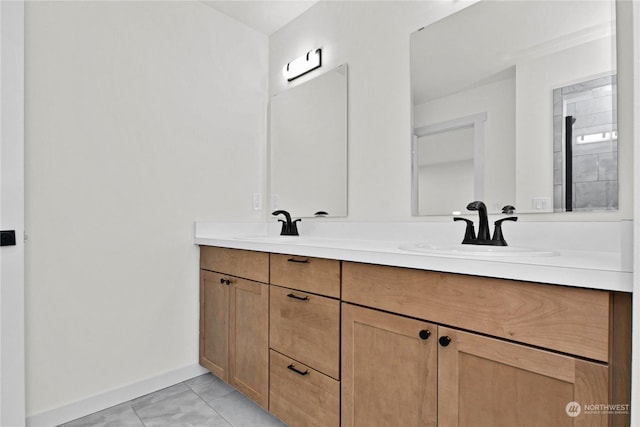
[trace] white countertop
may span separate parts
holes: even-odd
[[[429,241],[440,242],[451,230],[449,224],[425,226],[417,223],[397,224],[361,224],[329,223],[321,225],[307,225],[307,235],[302,230],[300,237],[280,238],[275,224],[253,223],[199,223],[195,226],[195,244],[324,258],[446,272],[528,281],[605,290],[631,292],[633,276],[631,269],[626,266],[632,254],[626,254],[626,247],[616,251],[594,250],[579,240],[573,243],[588,250],[578,250],[560,246],[544,247],[556,251],[557,256],[507,256],[498,258],[479,255],[439,254],[418,253],[400,249],[400,245]],[[386,231],[375,233],[373,229]],[[572,240],[564,236],[559,236],[565,240]],[[426,229],[422,234],[415,231]],[[558,236],[559,232],[553,231],[554,236]],[[447,228],[443,234],[438,231]],[[459,235],[460,227],[455,228]]]

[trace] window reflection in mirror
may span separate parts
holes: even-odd
[[[558,169],[566,170],[566,165],[557,163],[565,156],[554,150],[554,90],[616,74],[615,29],[615,2],[608,0],[571,0],[567,1],[479,1],[412,34],[411,39],[411,78],[413,125],[415,129],[482,112],[487,114],[485,128],[483,192],[489,211],[498,213],[504,204],[514,204],[519,212],[553,212],[564,211],[567,192],[563,187],[567,181],[559,178]],[[600,170],[597,184],[573,183],[574,200],[582,199],[581,210],[617,209],[617,182],[613,185],[610,178],[617,175],[617,151],[612,149],[589,162],[586,157],[573,161],[577,171],[582,168],[579,179],[593,179],[596,169]],[[416,187],[418,180],[413,179],[413,214],[451,214],[434,208],[446,204],[447,200],[432,192],[425,201]],[[586,201],[596,187],[606,187],[600,202]],[[611,96],[601,102],[608,102],[611,110],[615,110],[615,84]],[[468,182],[465,188],[459,187],[457,191],[469,193]]]

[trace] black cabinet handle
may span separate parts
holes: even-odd
[[[296,295],[292,293],[291,293],[287,295],[290,299],[291,298],[302,301],[308,301],[309,299],[309,297],[307,296],[301,297]]]
[[[451,338],[448,336],[443,336],[439,338],[439,342],[441,346],[446,347],[451,343]]]
[[[425,329],[426,330],[422,330],[419,332],[419,336],[422,340],[426,340],[430,337],[431,333],[430,331]]]
[[[294,364],[291,364],[287,366],[288,369],[293,371],[300,375],[304,376],[308,374],[309,372],[310,371],[306,370],[304,372],[297,369],[296,368]]]
[[[305,259],[301,260],[293,258],[290,258],[286,261],[296,263],[309,263],[309,259]]]
[[[232,281],[228,279],[221,278],[220,281],[221,284],[231,285]]]

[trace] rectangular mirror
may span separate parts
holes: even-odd
[[[413,122],[413,215],[449,215],[453,211],[464,211],[467,201],[461,198],[452,205],[451,194],[473,194],[475,199],[484,199],[490,212],[500,212],[502,205],[514,204],[519,212],[547,212],[614,210],[618,207],[616,96],[615,4],[613,0],[559,0],[555,1],[480,1],[411,34],[411,79]],[[420,157],[420,133],[430,128],[440,128],[478,114],[486,117],[480,134],[474,138],[473,167],[468,160],[463,174],[460,163],[445,165],[436,159],[428,160]],[[473,171],[474,181],[467,179]]]
[[[284,209],[296,217],[329,216],[347,216],[347,64],[342,64],[334,69],[299,85],[273,96],[271,102],[270,159],[270,180],[271,210]]]

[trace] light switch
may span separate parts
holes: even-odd
[[[260,193],[254,193],[252,197],[253,210],[258,211],[262,210],[262,194]]]
[[[539,210],[549,210],[551,205],[551,203],[550,198],[546,197],[538,197],[532,199],[532,204],[534,209]]]

